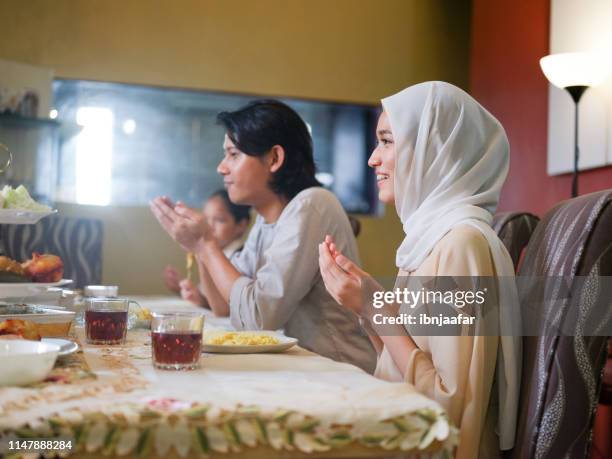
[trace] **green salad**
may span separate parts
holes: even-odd
[[[27,190],[22,184],[15,189],[8,185],[6,185],[0,192],[0,208],[11,209],[25,210],[37,212],[47,212],[51,210],[51,207],[38,203],[32,199]]]

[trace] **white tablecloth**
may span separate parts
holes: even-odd
[[[145,330],[130,330],[125,346],[83,346],[85,359],[98,379],[65,385],[52,385],[41,388],[0,388],[0,432],[25,427],[37,432],[48,427],[51,419],[76,431],[75,426],[87,425],[88,436],[84,441],[88,451],[99,452],[115,427],[120,426],[117,440],[106,447],[131,452],[141,443],[145,431],[152,436],[146,438],[161,456],[172,447],[186,455],[202,445],[195,440],[198,429],[206,435],[209,451],[221,454],[259,445],[281,450],[295,449],[306,452],[338,448],[334,443],[339,436],[349,436],[348,442],[360,446],[375,446],[380,453],[383,449],[438,452],[450,450],[457,439],[438,404],[416,392],[410,385],[379,380],[352,365],[336,362],[297,347],[281,354],[217,355],[203,354],[199,370],[184,372],[160,371],[152,366],[149,332]],[[132,297],[143,306],[155,311],[195,310],[193,306],[175,297]],[[229,321],[206,312],[208,327],[228,328]],[[189,414],[203,407],[206,413],[199,418]],[[261,427],[268,430],[264,437],[252,433]],[[233,442],[232,432],[239,432],[242,443]],[[256,414],[243,419],[245,410]],[[77,332],[83,342],[83,329]]]

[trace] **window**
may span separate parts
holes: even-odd
[[[77,108],[76,117],[77,124],[83,128],[76,138],[75,165],[75,198],[77,203],[86,204],[109,205],[111,195],[111,166],[113,138],[113,113],[111,109],[102,107],[84,107]]]
[[[222,156],[223,129],[215,123],[219,111],[236,109],[258,97],[111,83],[71,80],[55,80],[54,85],[54,108],[57,112],[57,120],[66,125],[78,124],[80,131],[61,144],[56,200],[83,204],[145,206],[154,196],[167,195],[198,208],[209,194],[223,186],[222,179],[215,170]],[[287,99],[281,99],[297,111],[311,128],[319,180],[338,196],[347,212],[370,213],[376,210],[375,179],[367,164],[367,159],[374,145],[374,133],[377,111],[373,106]]]

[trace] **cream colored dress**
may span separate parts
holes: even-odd
[[[457,458],[491,458],[499,456],[499,440],[494,430],[497,417],[497,389],[493,388],[499,337],[493,336],[412,336],[417,347],[410,356],[406,373],[402,375],[385,347],[380,354],[374,376],[394,382],[404,381],[414,385],[418,391],[435,400],[445,408],[452,423],[460,429],[460,443],[456,454]],[[401,272],[395,287],[404,288],[412,276],[495,276],[494,267],[487,241],[479,230],[467,225],[460,225],[448,232],[437,244],[418,269],[410,273]],[[494,291],[492,296],[487,296],[487,302],[498,300]]]

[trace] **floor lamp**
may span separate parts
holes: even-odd
[[[579,128],[578,124],[579,114],[579,102],[586,89],[599,83],[605,78],[606,73],[604,68],[595,56],[585,53],[562,53],[549,55],[540,59],[540,66],[547,79],[555,86],[566,90],[574,102],[575,113],[574,118],[574,165],[571,196],[575,198],[578,194]]]

